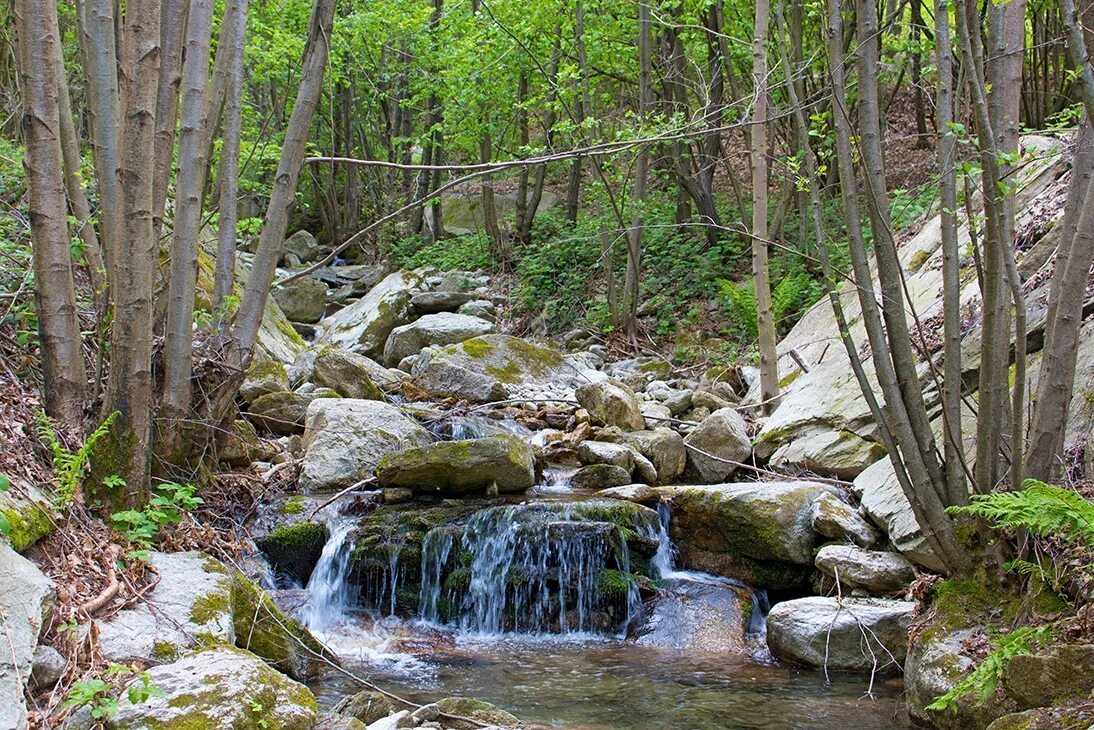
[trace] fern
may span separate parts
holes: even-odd
[[[755,293],[751,279],[739,284],[724,279],[719,281],[719,291],[724,299],[723,303],[734,322],[751,336],[755,337],[758,331],[757,312]]]
[[[995,527],[1016,529],[1024,528],[1036,537],[1059,536],[1078,544],[1094,547],[1094,504],[1074,491],[1031,479],[1025,481],[1023,490],[972,496],[970,505],[950,507],[947,511],[953,514],[966,514],[976,516],[991,522]]]
[[[69,450],[60,442],[53,423],[46,414],[40,411],[36,413],[39,436],[50,449],[53,455],[53,464],[55,487],[53,495],[54,506],[61,511],[66,510],[72,503],[78,488],[84,476],[93,451],[97,443],[108,434],[111,427],[119,415],[117,411],[111,413],[91,433],[80,448],[74,452]]]
[[[1054,637],[1054,628],[1051,624],[1037,627],[1024,626],[997,639],[995,649],[983,659],[979,665],[959,682],[948,692],[936,699],[925,709],[933,711],[957,710],[957,704],[960,699],[971,693],[975,693],[977,706],[984,704],[996,690],[1003,672],[1007,665],[1014,656],[1031,654],[1034,647],[1048,642]]]

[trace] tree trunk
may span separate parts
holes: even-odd
[[[760,356],[761,400],[763,411],[769,414],[778,403],[779,391],[775,326],[771,298],[768,257],[768,175],[766,141],[768,98],[767,46],[769,15],[769,0],[758,0],[755,7],[755,19],[752,51],[754,88],[750,154],[752,175],[752,270],[757,312],[758,344]]]
[[[15,11],[20,47],[17,57],[19,61],[23,111],[22,124],[25,147],[24,164],[27,175],[33,263],[46,414],[66,426],[78,429],[82,422],[86,379],[65,210],[61,140],[58,136],[59,124],[57,47],[57,16],[55,3],[16,0]]]
[[[641,267],[641,258],[649,159],[649,146],[643,146],[637,155],[635,190],[636,207],[628,242],[628,251],[626,275],[624,283],[622,315],[625,333],[631,347],[637,350],[638,342],[637,316]],[[646,0],[639,0],[639,52],[640,68],[639,115],[640,121],[645,121],[652,105],[650,34],[650,9]]]
[[[157,242],[162,232],[164,211],[168,192],[174,155],[183,52],[183,39],[192,3],[187,0],[163,0],[160,17],[160,75],[156,99],[156,108],[152,218]]]

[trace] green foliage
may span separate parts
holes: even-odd
[[[786,332],[802,313],[823,295],[823,285],[802,268],[777,277],[772,288],[772,310],[776,325],[780,331]],[[751,337],[756,337],[758,329],[755,289],[751,279],[739,284],[725,280],[719,281],[719,291],[724,307],[735,324]]]
[[[2,513],[0,513],[0,535],[6,537],[10,536],[12,526],[8,518]],[[3,474],[0,474],[0,494],[9,491],[10,487],[10,478]]]
[[[895,229],[905,228],[921,220],[930,210],[932,206],[938,198],[938,187],[937,183],[914,190],[895,189],[890,191],[892,224]]]
[[[968,695],[975,694],[977,705],[981,705],[988,700],[997,688],[1004,670],[1014,656],[1031,654],[1035,647],[1046,644],[1054,638],[1055,628],[1051,624],[1036,627],[1023,626],[1005,635],[996,638],[994,650],[986,656],[974,670],[967,675],[950,690],[926,707],[927,710],[938,711],[957,710],[959,700]]]
[[[980,517],[1001,528],[1025,529],[1037,537],[1059,536],[1077,544],[1094,546],[1094,504],[1072,490],[1029,479],[1023,483],[1024,490],[1000,492],[984,495],[972,495],[970,505],[950,507],[948,511],[953,514],[965,514]]]
[[[104,678],[96,677],[87,678],[74,683],[64,702],[64,706],[69,708],[90,705],[92,717],[96,720],[102,721],[114,716],[118,709],[118,695],[120,687],[111,680],[120,680],[135,677],[136,679],[126,691],[129,702],[133,704],[140,704],[153,697],[164,696],[163,690],[151,684],[151,676],[146,672],[138,672],[130,667],[111,663],[104,672]]]
[[[425,247],[420,236],[414,236],[402,239],[394,244],[389,253],[389,257],[399,268],[410,269],[421,267],[434,267],[445,271],[456,270],[476,270],[483,269],[492,270],[497,266],[490,238],[486,235],[481,233],[441,240]]]
[[[157,539],[161,528],[179,523],[184,513],[194,509],[203,503],[203,499],[195,494],[197,487],[191,484],[166,483],[159,485],[155,488],[158,493],[140,510],[126,510],[113,513],[111,519],[115,528],[134,547],[126,554],[129,558],[145,561],[149,560],[149,553]]]
[[[63,512],[71,505],[80,484],[86,473],[96,444],[107,435],[114,422],[120,415],[117,411],[110,413],[87,438],[82,446],[74,452],[65,447],[60,441],[52,422],[44,412],[38,411],[36,415],[39,436],[52,451],[55,488],[53,495],[54,507]]]

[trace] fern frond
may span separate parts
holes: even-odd
[[[1031,479],[1026,481],[1022,490],[972,496],[970,505],[950,507],[947,511],[953,514],[966,514],[983,518],[997,527],[1015,529],[1024,528],[1036,537],[1059,536],[1079,544],[1094,545],[1094,504],[1074,491]]]

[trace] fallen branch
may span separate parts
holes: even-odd
[[[308,518],[310,521],[316,514],[316,513],[347,494],[377,480],[376,476],[370,476],[353,484],[337,493],[329,499],[315,508],[310,514]]]

